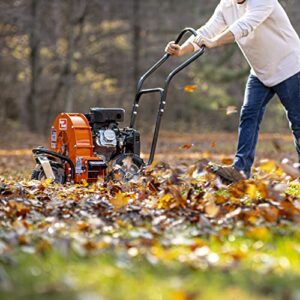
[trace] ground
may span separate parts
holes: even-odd
[[[42,182],[30,181],[30,172],[34,165],[29,148],[47,142],[38,136],[21,133],[12,140],[2,135],[0,157],[0,299],[159,299],[186,300],[209,299],[269,299],[300,300],[299,282],[300,278],[300,187],[297,170],[293,164],[296,158],[291,136],[266,134],[261,136],[252,180],[228,186],[206,170],[205,166],[208,160],[230,163],[234,152],[236,136],[228,133],[181,135],[174,133],[162,133],[155,162],[145,170],[142,176],[129,183],[107,182],[100,181],[93,185],[57,185],[47,180]],[[151,141],[147,138],[142,145],[145,157]]]

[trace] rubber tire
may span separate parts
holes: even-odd
[[[59,167],[55,165],[52,165],[52,169],[55,176],[55,178],[54,182],[57,183],[63,184],[66,183],[66,177],[65,175],[62,167]],[[31,179],[36,180],[42,180],[46,179],[46,177],[42,167],[40,164],[37,164],[33,170],[32,173]],[[63,175],[62,173],[63,171]],[[62,174],[59,174],[60,173]]]
[[[116,174],[120,174],[120,171],[116,170],[115,171],[114,166],[118,165],[122,168],[123,164],[124,159],[128,158],[128,157],[132,159],[133,164],[135,165],[137,170],[135,175],[134,173],[131,178],[127,178],[125,177],[125,173],[123,174],[124,176],[121,177],[121,181],[129,181],[136,175],[137,175],[145,164],[143,160],[138,156],[135,154],[121,154],[112,159],[112,160],[110,163],[110,167],[111,171],[108,173],[107,177],[108,181],[110,179],[114,180],[116,179],[115,176]]]

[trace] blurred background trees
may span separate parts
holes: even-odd
[[[182,28],[189,26],[197,28],[208,20],[218,1],[192,0],[154,0],[150,1],[134,0],[14,0],[10,1],[0,0],[0,123],[2,130],[16,126],[40,133],[47,133],[56,114],[61,111],[76,112],[87,112],[90,106],[117,107],[124,107],[129,114],[137,81],[144,71],[162,55],[167,42],[174,39]],[[237,46],[233,45],[209,51],[174,80],[168,98],[168,105],[162,129],[169,130],[201,132],[214,130],[236,131],[238,120],[238,113],[230,114],[237,106],[237,113],[242,103],[244,86],[249,69]],[[287,127],[284,114],[278,102],[274,101],[269,107],[264,123],[264,130],[286,131]],[[153,97],[145,97],[138,124],[146,130],[153,121],[153,116],[157,108],[157,99]],[[300,9],[295,0],[280,1],[286,9],[296,30],[300,33]],[[179,63],[180,59],[173,59],[148,83],[156,86],[162,82],[169,71]]]

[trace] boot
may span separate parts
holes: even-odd
[[[238,182],[238,181],[247,179],[243,171],[241,171],[237,170],[234,166],[230,165],[226,165],[224,166],[213,163],[209,163],[208,168],[214,173],[227,181],[228,181],[231,183]]]

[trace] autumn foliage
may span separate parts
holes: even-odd
[[[80,255],[92,255],[114,249],[123,249],[129,257],[144,256],[151,262],[163,260],[175,260],[199,267],[218,265],[229,267],[235,266],[234,262],[243,258],[245,253],[223,249],[220,253],[213,252],[207,239],[208,236],[221,240],[239,232],[249,238],[265,242],[272,238],[273,227],[284,231],[287,226],[300,223],[300,185],[278,165],[273,161],[263,161],[255,170],[254,179],[242,181],[235,184],[227,185],[206,169],[207,160],[203,159],[192,165],[182,164],[175,168],[163,163],[157,163],[147,168],[131,182],[106,182],[101,178],[96,184],[68,185],[53,184],[50,180],[40,181],[24,181],[18,182],[0,177],[1,253],[8,253],[19,247],[28,253],[46,253],[53,250],[61,252],[65,255],[70,252]],[[181,246],[175,250],[171,246]]]

